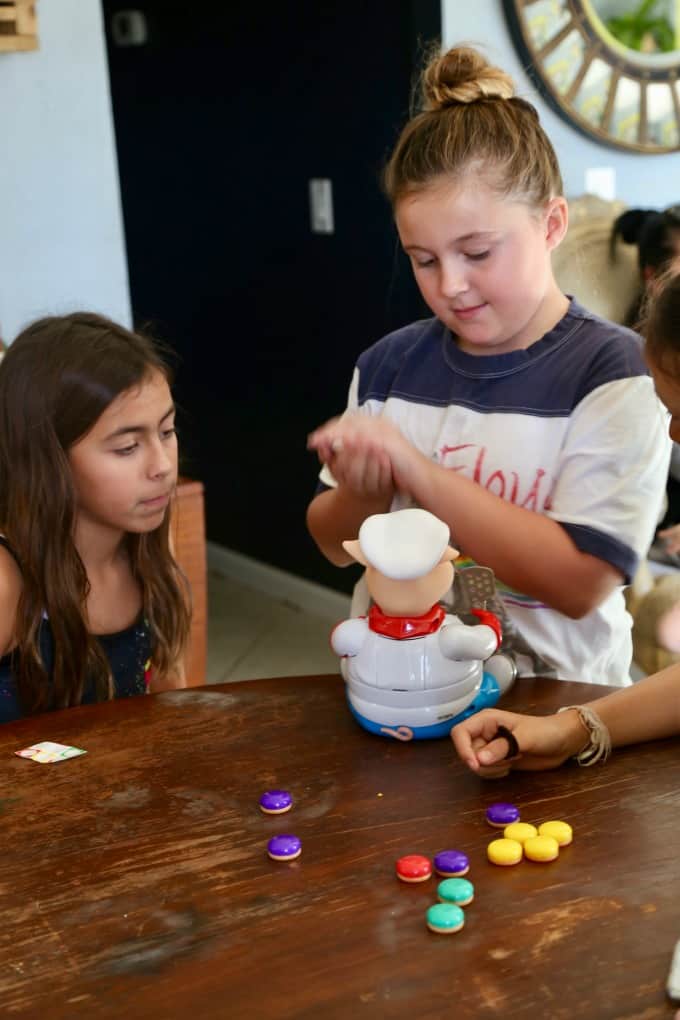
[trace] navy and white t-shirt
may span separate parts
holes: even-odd
[[[572,300],[564,317],[549,333],[526,349],[498,355],[472,355],[459,349],[450,331],[436,318],[413,323],[383,338],[359,357],[350,389],[348,411],[387,416],[418,449],[441,466],[461,473],[507,501],[558,520],[579,549],[614,565],[628,582],[648,547],[662,506],[670,449],[666,417],[643,361],[640,338],[629,330],[597,317]],[[521,674],[554,674],[561,678],[617,685],[627,684],[632,652],[629,619],[620,587],[584,619],[574,620],[497,580]],[[364,612],[369,600],[363,581],[358,584],[353,605],[355,614]],[[396,494],[391,510],[411,505],[410,497]],[[325,486],[336,486],[331,473],[324,467],[319,478]]]

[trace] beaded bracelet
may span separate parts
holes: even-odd
[[[612,748],[609,730],[594,710],[587,706],[579,705],[571,705],[559,709],[558,713],[574,709],[578,714],[581,722],[589,735],[589,743],[583,750],[574,756],[578,764],[582,766],[589,766],[599,762],[605,762],[611,753]]]

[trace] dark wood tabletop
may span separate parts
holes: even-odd
[[[403,744],[367,734],[351,719],[338,676],[255,681],[180,691],[61,712],[1,727],[0,1012],[1,1017],[254,1019],[409,1018],[596,1020],[671,1017],[675,1011],[663,993],[673,947],[680,934],[680,740],[617,751],[607,765],[514,776],[483,782],[458,763],[449,740]],[[427,931],[424,912],[436,899],[437,879],[409,886],[395,879],[394,861],[407,853],[433,854],[447,847],[467,852],[476,894],[461,932],[447,937]],[[563,818],[574,827],[575,840],[554,863],[498,868],[486,862],[486,845],[498,833],[485,822],[485,808],[497,799],[515,802],[526,822]],[[590,700],[602,690],[584,685],[539,680],[519,682],[505,705],[542,714],[562,704]],[[43,739],[83,747],[88,754],[50,766],[19,758],[13,752]],[[276,864],[266,856],[267,839],[283,831],[301,837],[303,854],[296,862]],[[291,813],[268,818],[258,810],[259,795],[268,788],[288,788],[296,799]]]

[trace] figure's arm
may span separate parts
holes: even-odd
[[[447,622],[438,632],[440,649],[445,658],[458,661],[477,660],[483,661],[493,655],[498,646],[497,634],[491,627],[485,624],[477,625],[466,625],[455,617],[450,617],[451,622]]]
[[[354,656],[359,652],[364,642],[369,627],[365,618],[354,618],[342,622],[336,626],[332,632],[330,641],[333,651],[339,656]]]
[[[498,726],[503,725],[513,733],[520,749],[520,757],[511,761],[512,768],[532,770],[554,768],[586,747],[590,738],[576,711],[571,710],[545,717],[526,716],[494,709],[487,709],[469,718],[454,728],[451,735],[459,756],[477,773],[498,766],[507,752],[507,743],[503,738],[495,739]],[[676,664],[633,685],[588,703],[588,707],[594,710],[608,729],[613,747],[680,735],[680,664]]]

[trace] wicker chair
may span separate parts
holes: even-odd
[[[615,322],[623,322],[629,307],[640,285],[636,248],[619,242],[616,247],[613,261],[610,255],[610,238],[614,219],[627,208],[623,202],[609,202],[590,194],[569,201],[570,222],[567,236],[553,254],[553,263],[556,279],[565,293],[572,295],[587,308]]]

